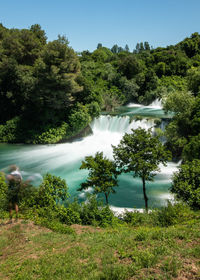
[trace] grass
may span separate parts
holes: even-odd
[[[136,279],[140,280],[177,279],[181,280],[185,279],[194,280],[200,279],[200,220],[197,218],[178,225],[166,227],[135,226],[122,225],[117,227],[97,228],[89,226],[74,225],[64,233],[58,233],[44,227],[36,225],[33,222],[21,220],[8,225],[6,219],[0,221],[0,279],[11,280],[33,280],[31,279],[50,280],[65,279],[73,280],[77,279],[86,280],[121,280]]]

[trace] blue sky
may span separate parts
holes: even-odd
[[[93,51],[99,42],[105,46],[110,48],[115,44],[124,47],[126,43],[132,51],[135,47],[137,42],[141,42],[148,41],[154,47],[171,45],[177,43],[195,32],[200,32],[200,0],[102,0],[8,0],[0,0],[0,21],[6,28],[29,28],[32,24],[39,23],[50,41],[56,39],[58,34],[66,35],[72,47],[77,51],[88,50]]]

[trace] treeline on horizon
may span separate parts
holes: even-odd
[[[19,143],[56,143],[67,139],[79,133],[91,122],[92,118],[97,117],[102,110],[111,111],[118,106],[133,102],[148,104],[157,98],[162,98],[166,100],[164,108],[175,112],[175,116],[166,130],[167,144],[175,156],[181,156],[184,146],[188,147],[184,154],[190,154],[191,149],[186,145],[191,142],[195,144],[199,142],[200,124],[199,126],[200,103],[198,95],[200,87],[200,36],[197,32],[174,46],[153,49],[148,42],[141,42],[136,45],[136,49],[131,53],[127,44],[124,48],[115,45],[110,49],[98,44],[97,49],[92,52],[86,51],[77,54],[70,46],[67,38],[59,35],[57,40],[48,42],[45,33],[38,24],[33,25],[28,29],[9,29],[0,24],[0,142]],[[199,145],[196,149],[198,154]]]

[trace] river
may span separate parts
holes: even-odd
[[[86,193],[92,190],[80,192],[77,191],[81,183],[86,179],[88,172],[85,170],[79,170],[80,165],[85,156],[94,155],[98,151],[103,151],[106,156],[112,159],[112,149],[111,145],[117,145],[125,132],[129,132],[133,129],[140,127],[147,129],[154,126],[154,122],[153,118],[160,118],[164,119],[169,117],[163,111],[160,102],[156,101],[148,106],[144,106],[136,104],[129,104],[128,106],[120,108],[117,116],[102,115],[91,123],[92,134],[85,137],[69,143],[50,145],[30,145],[0,144],[0,170],[11,164],[15,164],[20,167],[24,179],[31,178],[36,185],[40,183],[44,174],[48,172],[65,179],[68,185],[71,198],[77,197],[81,201],[86,200]],[[120,210],[122,208],[135,208],[139,209],[144,207],[142,187],[142,183],[140,178],[135,178],[130,174],[122,174],[119,178],[119,185],[116,189],[116,194],[110,194],[109,201],[112,206]],[[169,189],[173,172],[177,170],[177,163],[169,162],[167,167],[161,166],[161,172],[155,177],[155,181],[147,183],[147,192],[149,199],[149,204],[150,208],[159,207],[166,204],[167,199],[173,198],[169,193]],[[146,117],[137,121],[132,118],[136,115]]]

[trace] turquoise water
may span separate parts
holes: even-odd
[[[112,148],[110,144],[117,145],[125,132],[130,132],[132,128],[142,127],[147,129],[153,126],[153,120],[132,121],[131,124],[129,116],[102,116],[98,119],[94,120],[91,126],[93,134],[73,142],[69,143],[50,145],[20,145],[0,144],[0,169],[3,169],[12,164],[16,164],[20,167],[24,179],[30,178],[37,185],[42,181],[42,177],[45,173],[49,172],[65,179],[68,185],[71,198],[78,197],[81,202],[86,199],[86,192],[78,192],[77,190],[82,182],[87,178],[87,170],[79,170],[82,160],[88,155],[93,155],[98,151],[103,151],[106,156],[112,159]],[[132,174],[122,174],[119,178],[119,185],[116,189],[116,194],[110,195],[109,200],[110,204],[117,207],[144,208],[144,203],[142,189],[142,183],[140,178],[133,178]],[[156,176],[155,181],[147,184],[147,193],[149,197],[149,207],[159,207],[165,204],[167,198],[170,198],[169,189],[171,182],[170,178],[172,174],[177,168],[177,164],[169,162],[167,167],[161,166],[161,172]],[[156,116],[159,110],[163,112],[161,108],[155,107]],[[148,108],[143,106],[144,114],[146,114]],[[153,112],[153,106],[149,109]],[[139,108],[142,112],[142,107]]]

